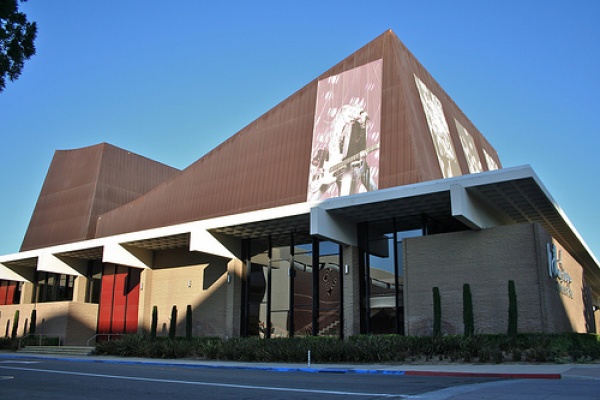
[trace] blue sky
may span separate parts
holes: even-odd
[[[495,147],[505,167],[530,164],[598,258],[600,254],[600,210],[597,203],[600,193],[597,174],[600,169],[600,50],[600,2],[595,0],[482,2],[478,1],[257,1],[126,1],[30,0],[20,7],[38,26],[37,55],[26,63],[22,76],[0,95],[0,255],[18,251],[54,152],[106,142],[178,168],[184,168],[338,62],[385,31],[391,28]]]

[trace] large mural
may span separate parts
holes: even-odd
[[[429,128],[433,141],[443,178],[448,178],[461,175],[461,171],[450,135],[449,127],[445,118],[441,102],[439,100],[416,75],[414,76]]]
[[[470,174],[478,173],[483,171],[482,164],[473,138],[467,130],[455,119],[455,122],[461,143],[465,157],[466,158],[469,171]]]
[[[319,81],[318,84],[307,197],[308,202],[352,194],[377,190],[379,174],[379,155],[380,131],[382,60],[380,59]]]

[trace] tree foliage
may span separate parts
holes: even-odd
[[[18,4],[18,0],[0,0],[0,93],[4,90],[7,79],[14,82],[20,75],[25,61],[31,58],[36,53],[35,44],[35,40],[37,33],[37,26],[35,22],[28,22],[25,14],[19,11]]]

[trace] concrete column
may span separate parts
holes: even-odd
[[[89,279],[85,276],[76,276],[74,281],[73,294],[73,302],[79,302],[84,303],[85,301],[86,290],[88,286]]]
[[[225,333],[226,338],[234,337],[238,337],[240,333],[241,307],[241,292],[243,268],[243,264],[241,260],[237,259],[232,259],[227,265],[227,271],[226,310]]]
[[[20,298],[20,304],[30,304],[32,303],[33,293],[35,288],[35,284],[31,282],[24,282],[23,285]]]
[[[359,261],[359,248],[343,244],[342,248],[344,265],[341,267],[343,279],[343,306],[344,316],[343,329],[344,337],[360,334],[360,284]]]

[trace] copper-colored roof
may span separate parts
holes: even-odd
[[[482,159],[484,149],[501,165],[494,149],[409,51],[390,30],[383,34],[326,72],[256,120],[180,173],[176,178],[167,181],[128,204],[103,214],[98,220],[96,236],[100,237],[236,213],[302,202],[306,200],[318,81],[383,58],[381,113],[381,139],[379,169],[379,189],[443,178],[415,80],[415,75],[437,96],[442,104],[455,148],[460,149],[460,141],[454,120],[458,121],[471,134]],[[463,174],[468,173],[467,161],[462,151],[457,151],[457,159]]]
[[[93,238],[95,233],[98,216],[133,200],[167,179],[175,175],[179,170],[154,161],[108,144],[103,143],[94,146],[73,150],[56,151],[49,169],[21,247],[21,251]]]

